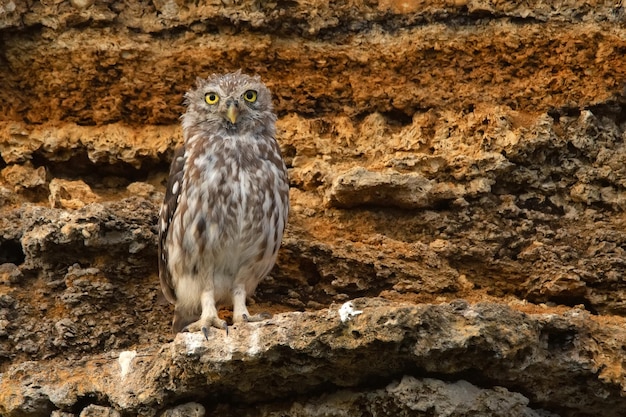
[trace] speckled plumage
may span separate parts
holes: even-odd
[[[181,117],[185,144],[176,154],[172,163],[164,201],[160,213],[159,256],[159,272],[162,289],[167,299],[175,305],[173,332],[203,330],[205,337],[209,327],[225,327],[226,323],[216,315],[220,305],[233,305],[233,322],[258,320],[262,317],[248,315],[245,301],[274,265],[287,220],[289,203],[287,171],[275,138],[275,122],[270,93],[258,77],[251,77],[237,72],[198,80],[196,87],[186,94],[187,112]]]

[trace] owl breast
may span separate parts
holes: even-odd
[[[179,206],[174,217],[174,233],[180,238],[180,256],[172,256],[170,265],[174,277],[195,277],[196,285],[211,279],[214,286],[216,303],[229,304],[233,286],[237,280],[244,282],[247,294],[253,292],[259,282],[270,270],[274,264],[287,219],[288,201],[288,185],[285,166],[281,159],[272,157],[271,152],[278,152],[277,146],[261,146],[257,138],[250,134],[234,138],[227,133],[210,141],[200,140],[188,140],[185,152],[185,165],[181,194],[185,203]]]

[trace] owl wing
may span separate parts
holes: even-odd
[[[172,279],[168,266],[168,255],[166,242],[171,223],[179,202],[179,197],[182,187],[184,168],[184,154],[185,150],[184,146],[176,151],[170,167],[169,178],[166,187],[165,197],[160,211],[159,226],[159,275],[162,291],[169,302],[175,303],[176,299],[175,290],[173,286]]]

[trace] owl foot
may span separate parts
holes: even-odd
[[[201,330],[207,341],[208,341],[208,331],[207,327],[203,326]],[[225,330],[226,336],[230,335],[229,334],[229,328],[227,323],[225,321],[222,328]]]
[[[271,314],[266,312],[262,312],[254,315],[244,314],[242,316],[242,321],[245,322],[258,322],[266,320],[271,318],[272,316]]]
[[[207,341],[209,338],[209,328],[214,327],[220,329],[224,329],[228,336],[228,327],[227,322],[217,317],[212,318],[202,318],[186,326],[182,330],[182,332],[202,332],[202,333]]]

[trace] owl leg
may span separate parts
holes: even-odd
[[[174,315],[172,323],[172,331],[174,335],[182,331],[189,324],[197,320],[198,316],[190,316],[187,311],[182,310],[178,304],[175,307]]]
[[[237,286],[233,291],[232,295],[233,305],[233,323],[250,322],[256,322],[266,320],[272,317],[270,313],[262,313],[251,315],[248,311],[246,305],[246,292],[244,286]]]
[[[213,327],[223,329],[228,333],[228,327],[226,322],[218,317],[217,309],[215,303],[214,291],[212,289],[203,291],[201,295],[201,300],[202,312],[200,317],[198,320],[187,325],[182,331],[195,332],[201,331],[208,341],[208,336],[209,328]]]

